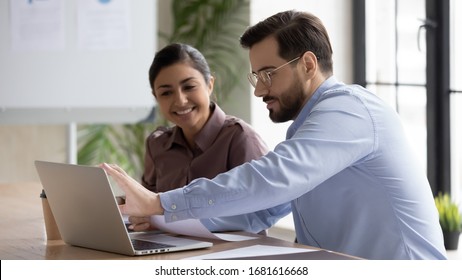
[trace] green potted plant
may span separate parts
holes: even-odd
[[[460,234],[462,230],[462,215],[458,206],[451,198],[449,194],[445,193],[446,194],[440,193],[435,197],[435,203],[439,213],[439,220],[441,227],[443,231],[445,248],[448,250],[456,250],[458,246],[459,238]]]

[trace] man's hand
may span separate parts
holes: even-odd
[[[164,211],[161,205],[159,195],[156,193],[152,192],[145,188],[135,180],[128,175],[122,168],[114,164],[103,163],[99,166],[104,169],[115,181],[125,194],[125,204],[119,205],[120,210],[122,214],[138,217],[147,217],[153,215],[162,215]]]
[[[128,220],[130,223],[129,229],[133,230],[134,231],[144,231],[152,230],[156,229],[152,227],[150,221],[150,217],[140,217],[130,216]]]

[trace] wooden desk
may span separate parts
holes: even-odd
[[[61,240],[46,241],[45,230],[41,200],[39,196],[42,188],[39,183],[18,183],[16,184],[0,184],[0,230],[0,259],[5,260],[28,259],[32,260],[49,259],[128,259],[159,259],[166,260],[179,259],[259,244],[277,246],[306,248],[310,247],[273,238],[258,235],[259,239],[235,242],[231,242],[212,240],[206,240],[214,244],[212,248],[162,254],[134,257],[77,247],[68,245]],[[340,259],[344,259],[346,255],[338,254]]]

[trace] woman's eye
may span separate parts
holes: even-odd
[[[160,95],[161,96],[167,96],[171,94],[171,91],[163,91],[165,92],[161,92]]]
[[[196,87],[193,85],[188,85],[184,86],[184,88],[185,91],[190,91],[195,89]]]

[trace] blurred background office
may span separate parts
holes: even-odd
[[[455,0],[396,0],[390,1],[368,0],[284,0],[225,0],[218,4],[214,1],[136,0],[50,0],[44,1],[0,0],[0,183],[39,181],[32,161],[36,159],[75,163],[84,158],[83,143],[90,138],[81,137],[93,129],[93,140],[104,138],[110,142],[119,131],[120,138],[131,138],[130,143],[140,142],[156,121],[155,104],[150,92],[147,76],[148,67],[156,50],[175,39],[187,40],[185,33],[196,34],[190,30],[181,30],[193,24],[180,21],[204,18],[204,24],[197,28],[228,28],[226,32],[219,30],[203,43],[207,60],[214,60],[220,42],[225,42],[234,53],[231,59],[225,57],[212,66],[223,84],[219,93],[220,104],[227,113],[238,116],[252,124],[271,148],[284,139],[286,129],[291,123],[274,124],[269,120],[264,103],[254,97],[245,75],[249,66],[246,52],[238,46],[238,37],[244,28],[282,10],[295,9],[310,11],[322,19],[328,30],[333,45],[334,74],[345,83],[357,83],[369,88],[393,106],[402,117],[410,140],[426,171],[434,193],[447,192],[459,203],[462,199],[462,80],[456,78],[462,76],[462,2]],[[290,239],[293,232],[291,216],[279,223],[274,232]],[[42,18],[29,6],[35,3],[47,3]],[[148,128],[131,129],[128,135],[123,127],[136,123]],[[48,34],[52,41],[44,42],[41,32]],[[43,23],[42,29],[32,28],[38,21]],[[200,44],[196,35],[191,44]],[[112,146],[115,150],[127,148],[123,146]],[[224,84],[229,79],[234,85]],[[116,133],[110,132],[114,125]]]

